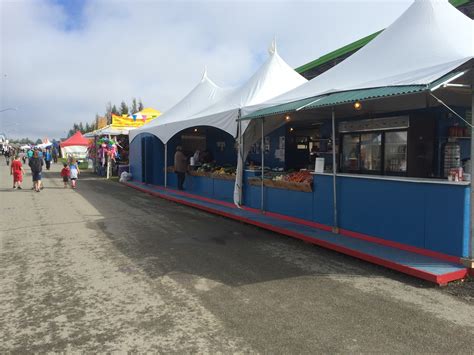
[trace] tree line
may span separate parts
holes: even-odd
[[[106,106],[106,110],[104,115],[107,119],[107,124],[112,124],[112,114],[117,115],[127,115],[135,113],[143,110],[144,106],[140,98],[137,102],[137,98],[133,98],[130,106],[124,101],[118,106],[109,102]],[[90,123],[83,124],[82,122],[74,123],[72,128],[68,132],[68,138],[75,134],[78,130],[83,134],[97,129],[100,115],[96,114],[94,121]]]

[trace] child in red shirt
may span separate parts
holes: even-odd
[[[12,163],[11,162],[10,171],[12,176],[13,174],[13,189],[22,189],[21,185],[24,172],[25,172],[22,166],[22,164],[20,160],[18,155],[16,155]]]
[[[65,162],[63,165],[63,169],[62,169],[60,174],[63,179],[64,184],[64,188],[67,188],[68,183],[70,175],[70,171],[69,167]]]

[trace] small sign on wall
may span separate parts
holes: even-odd
[[[217,147],[219,148],[221,152],[224,151],[225,147],[226,146],[225,141],[219,141],[217,142],[216,143]]]

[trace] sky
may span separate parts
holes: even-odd
[[[64,138],[74,122],[93,123],[96,114],[103,115],[108,101],[119,106],[122,100],[131,105],[132,98],[141,99],[146,107],[152,107],[164,112],[186,95],[200,80],[206,66],[209,77],[222,87],[232,87],[244,83],[268,57],[267,50],[272,40],[276,38],[279,54],[290,65],[295,68],[343,46],[388,26],[410,6],[412,0],[374,0],[370,1],[342,0],[299,1],[287,0],[221,1],[141,0],[0,0],[0,111],[9,109],[0,113],[0,131],[12,138]]]

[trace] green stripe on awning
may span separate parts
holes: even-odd
[[[416,85],[412,86],[395,86],[365,89],[341,92],[327,95],[313,100],[314,102],[304,107],[304,109],[312,109],[327,106],[331,106],[360,101],[379,98],[401,95],[409,94],[423,91],[427,89],[427,86],[423,85]]]
[[[423,91],[429,88],[425,85],[412,85],[408,86],[394,86],[347,91],[313,97],[279,105],[265,108],[254,112],[241,118],[241,120],[249,120],[278,114],[289,113],[302,109],[306,110],[321,107],[338,105],[346,103],[371,99],[407,94]]]
[[[262,117],[279,114],[286,113],[294,112],[301,107],[314,101],[316,99],[313,97],[309,98],[296,101],[287,103],[258,110],[248,115],[242,117],[240,120],[249,120]]]
[[[428,85],[414,85],[392,86],[352,90],[332,93],[313,97],[287,103],[258,110],[248,115],[242,117],[240,120],[249,120],[279,114],[290,113],[295,111],[313,109],[328,106],[334,106],[353,102],[410,94],[426,91],[435,88],[441,84],[459,76],[466,72],[456,71],[445,75],[437,80]]]

